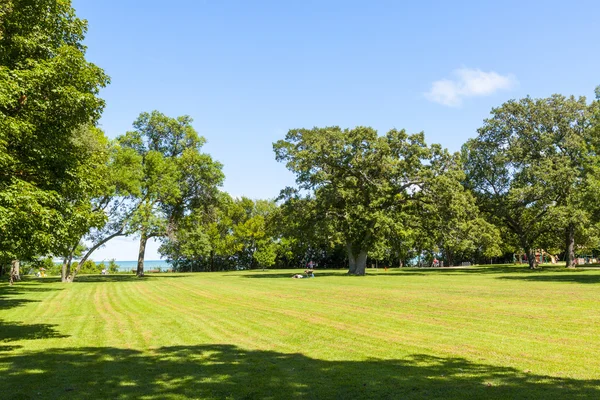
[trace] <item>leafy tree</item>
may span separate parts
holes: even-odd
[[[243,197],[235,202],[238,207],[238,217],[234,219],[235,224],[233,228],[234,241],[239,245],[240,250],[238,254],[239,261],[248,268],[253,268],[258,266],[269,267],[273,265],[275,261],[277,250],[274,239],[270,234],[268,227],[268,222],[270,218],[275,212],[277,207],[273,201],[263,200],[254,200]]]
[[[263,270],[266,268],[272,267],[275,263],[278,253],[278,244],[272,240],[268,238],[263,238],[257,242],[256,249],[253,254],[253,258],[256,262],[258,266],[262,266]]]
[[[169,235],[159,250],[173,262],[178,270],[194,271],[207,270],[213,271],[240,268],[270,267],[275,264],[280,248],[279,239],[272,228],[274,218],[277,214],[277,206],[273,201],[263,200],[254,200],[247,198],[232,199],[227,193],[220,193],[219,202],[208,207],[196,208],[179,223],[176,231]]]
[[[316,214],[321,220],[326,220],[346,246],[350,274],[364,275],[368,252],[379,239],[383,226],[394,222],[394,215],[401,213],[420,196],[419,192],[437,172],[444,169],[448,156],[437,144],[429,148],[425,143],[423,134],[408,135],[405,131],[391,130],[384,136],[378,136],[374,129],[366,127],[342,130],[338,127],[290,130],[284,139],[274,144],[276,159],[285,162],[288,169],[295,173],[299,189],[308,193],[308,197],[314,200]],[[287,189],[281,194],[289,199],[299,194],[292,189]]]
[[[76,169],[71,172],[72,179],[64,183],[69,186],[61,200],[71,212],[63,217],[65,229],[54,231],[56,246],[50,250],[55,255],[62,256],[64,260],[61,276],[64,283],[70,279],[70,269],[72,258],[80,248],[80,239],[92,229],[103,226],[106,222],[104,212],[94,204],[94,200],[107,191],[108,140],[100,129],[90,126],[83,126],[75,132],[74,139],[76,147],[76,155],[80,160]]]
[[[211,203],[199,208],[192,209],[190,213],[183,218],[178,225],[177,229],[171,232],[161,246],[159,250],[162,255],[167,257],[178,271],[208,271],[225,270],[233,268],[236,264],[234,257],[241,249],[241,245],[235,241],[233,233],[234,226],[235,204],[234,200],[226,192],[219,192],[214,203]]]
[[[85,209],[96,218],[87,218],[88,223],[82,222],[76,225],[70,231],[72,238],[70,249],[64,259],[62,276],[63,281],[72,282],[86,261],[93,253],[97,249],[116,237],[131,234],[129,230],[129,223],[139,203],[134,200],[140,193],[142,177],[141,158],[133,149],[122,147],[115,141],[109,144],[104,144],[100,147],[90,144],[86,145],[86,151],[90,152],[91,168],[85,175],[90,184],[86,192],[88,205]],[[77,266],[71,274],[71,263],[75,250],[80,247],[79,256],[84,254]],[[83,246],[84,237],[89,246]]]
[[[448,266],[453,266],[458,258],[473,257],[478,251],[488,258],[501,255],[501,240],[499,230],[482,217],[471,192],[465,189],[461,183],[465,178],[458,155],[452,157],[453,162],[449,164],[447,171],[432,178],[422,193],[423,197],[419,205],[420,224],[424,231],[421,236],[429,238],[433,241],[433,247],[437,247],[443,251]]]
[[[217,186],[222,183],[223,177],[220,163],[213,161],[210,156],[201,152],[205,139],[199,136],[192,126],[192,119],[188,116],[170,118],[157,111],[150,113],[142,113],[134,123],[134,129],[117,139],[122,147],[135,150],[141,158],[142,181],[136,210],[130,221],[130,229],[140,233],[140,243],[137,270],[137,275],[142,277],[146,244],[148,239],[155,237],[164,238],[176,231],[179,224],[191,210],[214,201],[218,193]]]
[[[320,215],[317,202],[313,197],[300,195],[299,191],[288,188],[282,192],[281,199],[286,199],[278,209],[276,214],[271,220],[270,228],[274,230],[274,235],[279,241],[279,248],[278,263],[289,268],[304,267],[310,261],[316,262],[320,267],[332,267],[337,268],[347,266],[343,238],[335,229],[334,225]],[[339,257],[340,249],[343,256]]]
[[[99,117],[105,103],[97,97],[99,89],[108,84],[108,78],[101,69],[85,60],[85,47],[82,43],[87,27],[86,22],[77,18],[68,0],[8,0],[0,4],[0,253],[6,258],[27,260],[39,255],[47,254],[57,246],[55,231],[68,231],[67,217],[73,212],[72,203],[63,199],[78,189],[76,172],[81,161],[77,154],[78,145],[73,137],[80,126],[94,124]]]
[[[526,98],[518,101],[512,100],[493,110],[491,116],[478,131],[478,137],[470,140],[463,146],[463,151],[468,184],[474,191],[482,208],[490,215],[496,224],[506,226],[516,237],[520,245],[527,253],[530,268],[536,268],[535,248],[539,246],[542,238],[553,229],[560,229],[565,240],[568,266],[572,265],[575,231],[577,227],[589,224],[589,215],[579,200],[581,193],[585,191],[586,169],[585,164],[592,160],[588,157],[586,142],[589,134],[589,108],[584,98],[566,97],[554,94],[551,98],[539,99]]]

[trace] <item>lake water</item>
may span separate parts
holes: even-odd
[[[163,272],[173,267],[164,260],[144,260],[144,271],[156,270],[160,269],[162,273]],[[131,261],[120,261],[116,260],[115,262],[118,266],[120,272],[128,272],[132,270],[137,269],[137,260]],[[104,261],[104,265],[108,265],[109,261]],[[98,264],[98,262],[95,263]]]

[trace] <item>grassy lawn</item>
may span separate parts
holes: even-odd
[[[159,274],[139,280],[131,276],[88,276],[66,286],[51,278],[29,279],[15,286],[0,284],[0,397],[4,399],[174,399],[179,398],[220,399],[353,399],[357,398],[438,399],[567,399],[600,398],[600,270],[567,271],[559,268],[540,271],[498,266],[458,270],[442,269],[369,270],[366,277],[346,277],[343,271],[317,271],[315,279],[289,279],[294,272],[288,270],[190,274]]]

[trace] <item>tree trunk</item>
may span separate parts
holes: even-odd
[[[348,259],[349,265],[349,269],[348,274],[355,274],[356,270],[356,260],[352,247],[352,245],[349,241],[346,245]]]
[[[448,264],[447,266],[449,267],[453,267],[454,265],[454,259],[452,251],[448,250],[446,250],[446,256]]]
[[[565,254],[566,266],[568,268],[575,268],[576,266],[575,254],[574,250],[575,246],[575,229],[574,224],[570,223],[566,230],[566,250]]]
[[[535,250],[530,248],[528,248],[527,251],[527,255],[529,267],[531,269],[535,269],[537,268],[537,264],[535,254]]]
[[[92,247],[88,251],[80,261],[76,269],[74,270],[72,275],[68,275],[66,282],[70,282],[74,281],[76,276],[78,275],[83,263],[85,263],[94,251],[115,237],[119,236],[123,236],[123,229],[120,229],[119,231],[105,238]]]
[[[68,257],[64,257],[61,269],[61,282],[67,282],[67,271]]]
[[[20,275],[20,261],[18,260],[12,260],[9,280],[9,284],[12,286],[15,281],[19,281],[21,280]]]
[[[138,257],[137,269],[136,274],[139,278],[140,277],[144,276],[144,261],[146,244],[148,239],[146,232],[142,231],[140,242]]]
[[[68,257],[64,258],[62,267],[61,272],[61,282],[65,283],[66,282],[70,282],[71,265],[72,259],[72,254]]]
[[[365,275],[366,264],[367,260],[367,251],[365,250],[361,250],[356,258],[354,275]]]
[[[71,269],[72,259],[77,247],[79,243],[76,243],[72,248],[68,257],[67,257],[63,260],[63,264],[61,272],[61,282],[70,282],[71,276]]]

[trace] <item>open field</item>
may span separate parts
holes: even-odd
[[[88,276],[69,286],[49,279],[28,280],[13,287],[0,284],[0,397],[7,399],[126,399],[224,398],[239,399],[335,398],[464,399],[470,398],[503,399],[600,398],[600,270],[568,271],[561,269],[530,271],[515,267],[498,266],[464,269],[369,270],[366,277],[345,276],[343,271],[317,271],[315,279],[290,280],[291,270],[188,274],[159,274],[139,280],[132,276]]]

